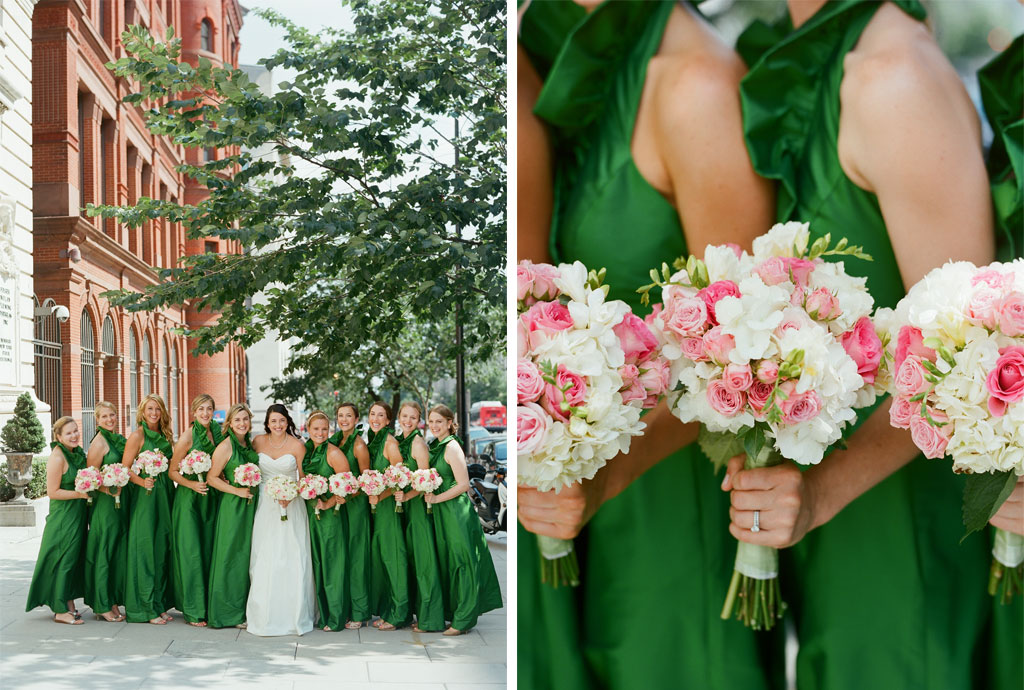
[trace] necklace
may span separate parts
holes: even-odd
[[[272,448],[276,450],[283,448],[285,444],[287,441],[287,435],[284,435],[282,441],[279,445],[274,446],[276,445],[271,444],[269,438],[268,440],[268,444]]]

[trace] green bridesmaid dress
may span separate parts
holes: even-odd
[[[479,518],[467,494],[463,492],[454,498],[433,505],[432,511],[441,581],[446,601],[446,616],[456,630],[465,631],[475,627],[480,615],[503,607],[500,587],[488,546],[479,522]],[[448,444],[457,438],[452,434],[439,441],[432,441],[430,448],[430,466],[438,471],[443,482],[434,494],[440,495],[457,485],[453,471],[444,457]]]
[[[312,564],[315,583],[315,594],[320,627],[328,626],[332,631],[342,630],[348,620],[350,612],[346,564],[348,547],[348,515],[344,505],[338,510],[333,509],[321,510],[319,520],[315,515],[317,499],[305,501],[308,515]],[[311,441],[307,441],[302,467],[304,474],[317,474],[329,479],[335,472],[326,459],[329,443],[324,443],[317,447]],[[329,493],[323,500],[330,499]]]
[[[172,560],[171,543],[171,517],[174,487],[166,471],[156,476],[151,493],[133,483],[131,512],[127,543],[125,601],[127,622],[144,623],[156,618],[174,606],[173,585],[171,581]],[[144,440],[140,451],[154,450],[163,454],[169,462],[172,455],[171,442],[160,433],[142,425]]]
[[[67,602],[85,596],[85,551],[89,516],[86,499],[59,500],[51,499],[38,555],[27,597],[26,612],[42,605],[48,606],[55,614],[69,612]],[[77,472],[87,466],[86,454],[80,446],[70,449],[55,441],[50,444],[52,449],[59,445],[69,466],[61,477],[59,489],[74,491]]]
[[[124,603],[127,562],[126,542],[129,510],[123,495],[127,493],[128,485],[120,489],[122,495],[120,508],[116,507],[115,498],[101,491],[93,492],[93,503],[85,554],[85,602],[94,612],[102,614],[111,611],[115,605]],[[107,442],[108,450],[102,459],[100,470],[107,465],[122,463],[126,438],[120,434],[101,428],[96,433]]]
[[[986,589],[989,562],[987,536],[976,535],[959,544],[963,529],[959,515],[963,478],[952,474],[948,461],[928,460],[920,456],[857,499],[782,555],[782,587],[798,637],[797,680],[801,690],[837,690],[861,688],[899,688],[909,690],[1021,687],[1019,625],[1015,660],[997,661],[994,674],[989,667],[993,608]],[[877,197],[856,186],[843,172],[838,157],[840,94],[844,60],[878,9],[879,3],[833,0],[795,31],[788,16],[775,28],[777,35],[758,23],[741,38],[741,51],[750,62],[756,44],[772,46],[753,63],[741,86],[745,135],[754,166],[760,175],[779,181],[777,219],[809,222],[813,239],[827,233],[864,247],[874,261],[846,260],[846,269],[853,275],[864,276],[877,306],[893,307],[905,292]],[[916,1],[894,3],[918,21],[925,13]],[[858,415],[864,420],[874,408]]]
[[[441,590],[438,560],[432,515],[427,515],[424,497],[420,495],[404,503],[405,538],[410,564],[410,584],[412,604],[418,627],[425,631],[443,631],[445,622],[443,594]],[[419,468],[412,454],[413,440],[422,434],[417,428],[411,434],[398,438],[404,464],[413,472]]]
[[[207,619],[207,591],[214,537],[214,530],[219,492],[209,487],[206,495],[202,495],[188,488],[179,487],[176,492],[172,513],[173,569],[172,574],[175,597],[175,608],[182,612],[187,622],[199,622]],[[224,438],[218,424],[212,423],[208,429],[195,420],[191,426],[192,440],[190,451],[197,450],[212,456],[217,446]],[[197,480],[193,474],[188,479]]]
[[[250,584],[249,571],[252,531],[258,496],[258,487],[248,487],[252,493],[251,501],[229,493],[222,493],[219,500],[215,523],[213,546],[211,557],[207,606],[208,627],[219,628],[235,626],[245,622],[246,606]],[[223,470],[223,479],[232,485],[240,487],[234,480],[234,471],[238,466],[248,463],[259,464],[258,454],[252,449],[248,435],[241,443],[230,430],[227,435],[230,441],[232,453]]]
[[[729,533],[728,499],[710,462],[694,444],[662,459],[616,498],[605,503],[575,541],[582,578],[579,587],[554,589],[541,583],[536,539],[520,527],[518,554],[518,670],[521,688],[585,690],[592,688],[694,688],[714,690],[757,690],[780,685],[780,667],[767,666],[760,656],[781,637],[773,633],[758,636],[738,623],[719,619],[732,572],[737,542]],[[558,262],[580,260],[592,269],[607,268],[608,299],[625,300],[640,317],[650,310],[640,305],[635,289],[649,281],[649,270],[688,252],[678,211],[639,174],[630,147],[648,64],[657,51],[674,2],[606,2],[588,14],[570,2],[534,2],[523,17],[523,45],[534,27],[565,26],[565,17],[575,14],[576,22],[557,51],[538,45],[537,68],[543,72],[545,56],[553,56],[534,112],[549,125],[556,159],[555,209],[551,232],[551,254]]]
[[[408,556],[402,527],[401,514],[395,512],[395,499],[393,495],[378,502],[374,513],[371,562],[372,601],[375,613],[385,621],[399,628],[410,625],[412,616],[409,594]],[[372,469],[383,473],[391,464],[384,454],[386,440],[391,434],[387,427],[375,434],[371,429],[368,433],[370,438],[369,447]]]
[[[348,600],[351,608],[350,615],[352,621],[367,622],[372,616],[370,566],[372,528],[368,498],[364,493],[360,492],[354,495],[346,497],[346,502],[342,510],[347,513],[348,529],[348,548],[346,570],[346,578],[348,582]],[[343,433],[337,432],[328,441],[339,447],[348,459],[350,470],[356,477],[361,473],[354,449],[358,433],[355,429],[346,440],[342,439]]]

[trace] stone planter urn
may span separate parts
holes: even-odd
[[[7,478],[15,492],[15,496],[8,504],[24,504],[28,502],[24,495],[25,489],[33,478],[32,467],[33,453],[23,453],[7,452],[6,456],[7,460]]]

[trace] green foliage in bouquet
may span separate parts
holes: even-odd
[[[4,426],[0,434],[0,447],[3,451],[23,453],[37,453],[44,449],[46,445],[44,430],[35,412],[35,406],[29,393],[25,392],[17,398],[13,417]]]

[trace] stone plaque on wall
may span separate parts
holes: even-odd
[[[15,258],[13,242],[14,224],[14,204],[12,199],[0,198],[0,386],[14,387],[17,383],[17,376],[19,337],[19,318],[18,307],[19,299],[18,280],[20,272]]]

